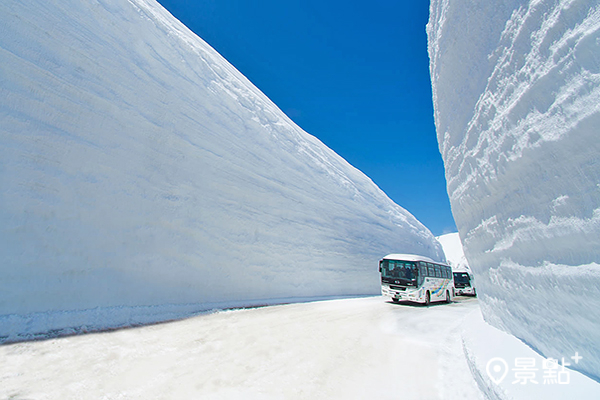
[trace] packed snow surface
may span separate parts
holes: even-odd
[[[600,220],[600,3],[596,0],[504,0],[491,2],[432,0],[428,28],[430,66],[438,141],[445,165],[449,197],[468,261],[477,277],[482,311],[486,321],[518,337],[544,356],[558,358],[563,354],[579,352],[584,358],[574,367],[596,379],[600,377]]]
[[[286,117],[264,94],[154,0],[5,0],[0,6],[0,341],[25,338],[38,333],[89,330],[174,318],[206,308],[269,302],[276,298],[379,293],[377,261],[390,252],[418,253],[440,260],[444,255],[431,233],[409,213],[391,201],[371,180]]]
[[[600,384],[566,367],[561,373],[569,378],[566,384],[544,384],[543,359],[517,339],[483,322],[476,298],[456,297],[453,303],[423,306],[408,303],[394,304],[379,296],[216,312],[173,322],[117,331],[0,346],[0,398],[13,399],[189,399],[399,399],[532,400],[596,399],[600,394]],[[518,371],[513,371],[514,363],[519,358],[533,359],[537,368],[533,377],[538,383],[514,384]],[[503,358],[509,367],[502,381],[486,372],[488,361],[498,357]]]
[[[466,361],[461,340],[462,323],[469,312],[478,311],[477,300],[465,298],[458,302],[427,307],[391,303],[379,296],[371,297],[228,311],[194,317],[186,320],[112,332],[0,346],[0,398],[47,399],[236,399],[463,399],[470,400],[483,399]]]
[[[600,383],[572,369],[582,360],[578,353],[568,353],[557,359],[546,359],[512,335],[497,329],[484,322],[480,310],[474,310],[462,320],[462,338],[464,353],[474,377],[486,398],[496,400],[528,400],[537,399],[552,400],[600,398]],[[524,373],[522,365],[527,365]],[[497,372],[494,367],[500,368]]]

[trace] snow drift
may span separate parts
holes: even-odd
[[[526,1],[508,0],[493,2],[432,0],[428,27],[430,66],[438,141],[444,161],[451,205],[469,263],[477,277],[482,311],[486,321],[518,337],[545,356],[559,359],[579,352],[584,358],[574,367],[596,379],[600,378],[600,164],[600,3],[589,0]]]
[[[39,0],[25,2],[10,0],[0,3],[0,262],[0,336],[5,340],[42,331],[77,326],[92,329],[170,318],[217,304],[251,304],[277,298],[378,293],[377,259],[391,252],[413,252],[443,260],[443,253],[431,233],[410,214],[390,200],[372,181],[316,139],[299,128],[239,72],[153,0]]]

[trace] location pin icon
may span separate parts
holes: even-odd
[[[497,385],[505,378],[508,372],[508,365],[505,360],[499,357],[496,357],[489,360],[486,366],[486,371],[490,379]]]

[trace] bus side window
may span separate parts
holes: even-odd
[[[441,275],[440,266],[436,265],[434,266],[435,270],[435,276],[439,278],[441,278]]]
[[[435,277],[435,271],[432,263],[427,263],[428,271],[428,276],[431,277]]]

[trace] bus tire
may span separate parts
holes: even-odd
[[[427,291],[425,297],[425,301],[424,305],[427,306],[431,305],[430,304],[430,293],[431,292]]]
[[[392,302],[397,304],[401,301],[400,300],[396,298],[392,298]]]
[[[451,299],[450,294],[448,290],[446,290],[446,297],[445,302],[447,303],[451,303]]]
[[[476,290],[477,289],[473,288],[473,297],[477,297]]]

